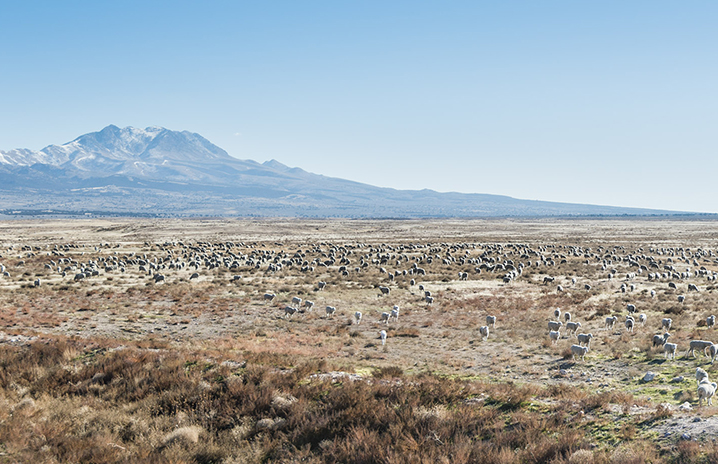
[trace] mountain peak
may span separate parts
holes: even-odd
[[[72,145],[72,150],[85,155],[99,156],[110,159],[122,161],[155,160],[162,162],[169,160],[180,162],[200,162],[232,159],[227,153],[198,134],[185,131],[172,131],[159,126],[150,126],[144,129],[137,128],[130,126],[120,128],[114,125],[109,125],[100,131],[86,134],[63,146]],[[76,155],[69,158],[77,158]]]
[[[198,134],[187,131],[172,131],[159,126],[150,126],[144,129],[129,126],[121,128],[111,124],[98,131],[82,135],[68,143],[59,146],[51,145],[38,152],[16,150],[5,153],[0,158],[0,163],[9,165],[30,166],[34,164],[45,164],[58,167],[68,166],[90,175],[111,175],[119,173],[138,175],[137,163],[143,163],[143,170],[147,173],[150,166],[161,165],[169,163],[181,164],[186,163],[215,163],[235,160],[226,152]]]
[[[271,159],[271,160],[263,162],[262,165],[273,169],[281,171],[286,171],[291,169],[289,167],[274,159]]]

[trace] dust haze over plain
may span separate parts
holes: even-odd
[[[421,3],[407,2],[364,2],[352,5],[281,2],[268,5],[174,2],[108,4],[78,1],[68,5],[27,2],[4,7],[0,43],[4,63],[0,83],[7,91],[0,96],[0,149],[43,148],[110,125],[139,127],[158,126],[199,133],[237,159],[274,160],[315,173],[391,188],[499,194],[524,199],[718,213],[718,203],[706,189],[718,167],[714,132],[718,109],[715,87],[718,6],[709,3],[681,5],[664,2],[604,2],[594,5],[560,2],[495,4],[484,2]]]

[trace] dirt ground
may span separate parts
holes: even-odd
[[[85,244],[104,242],[130,243],[181,240],[226,240],[279,242],[328,241],[404,242],[413,240],[422,241],[443,239],[505,243],[516,242],[542,243],[547,242],[583,243],[653,244],[663,246],[718,246],[718,221],[695,216],[682,219],[649,218],[607,219],[583,218],[570,219],[560,218],[521,219],[371,220],[328,219],[138,219],[104,218],[41,220],[10,220],[1,222],[3,246],[25,242],[42,243],[71,242]]]
[[[715,281],[692,273],[702,267],[707,274],[718,271],[718,259],[710,254],[679,262],[688,251],[718,251],[718,221],[695,219],[652,219],[420,220],[402,221],[255,219],[136,220],[94,218],[85,220],[9,221],[0,223],[0,261],[8,274],[0,279],[0,344],[20,344],[49,335],[112,340],[116,345],[141,340],[167,347],[195,345],[227,347],[240,364],[245,352],[265,352],[298,359],[311,358],[330,360],[340,370],[364,375],[379,367],[397,366],[409,373],[432,372],[449,376],[538,384],[562,383],[599,391],[623,390],[644,401],[635,414],[652,414],[661,403],[676,412],[667,422],[654,425],[659,438],[671,439],[686,432],[696,437],[715,434],[714,406],[697,406],[695,371],[699,366],[715,377],[715,367],[705,355],[685,356],[690,339],[718,340],[714,330],[701,322],[716,311]],[[563,332],[557,344],[549,342],[547,324],[556,308],[571,314],[593,338],[584,361],[573,361],[569,351],[576,338]],[[477,264],[455,260],[488,257],[519,262],[537,261],[537,256],[521,256],[513,245],[539,251],[555,264],[525,267],[521,276],[505,284],[502,271],[477,271]],[[646,271],[632,278],[628,257],[650,256],[693,274],[688,278],[648,280]],[[672,317],[671,342],[679,344],[676,360],[665,360],[661,350],[651,346],[652,335],[663,333],[660,320]],[[177,259],[187,263],[192,252],[239,261],[238,267],[167,267]],[[75,281],[75,276],[88,262],[107,263],[116,257],[121,263],[112,270],[97,264],[98,275]],[[648,318],[631,332],[623,325],[629,302]],[[284,309],[294,297],[314,301],[314,309],[286,317]],[[270,256],[298,257],[299,262],[268,271],[270,261],[256,257],[259,251]],[[154,274],[162,273],[166,280],[159,282],[132,260],[154,261],[166,260]],[[485,341],[479,332],[489,314],[498,320]],[[303,271],[302,264],[325,260],[333,254],[337,262]],[[401,309],[398,320],[385,323],[379,319],[396,305]],[[402,274],[419,261],[427,275]],[[606,316],[619,317],[612,331],[605,328]],[[343,275],[339,255],[351,261]],[[381,329],[389,333],[385,347],[378,336]],[[647,371],[656,373],[655,381],[642,381]],[[326,315],[325,306],[338,308],[332,318]],[[262,297],[268,291],[277,295],[270,303]],[[687,293],[689,283],[697,285],[699,292]],[[426,302],[424,291],[430,291],[435,302]],[[634,290],[621,291],[621,284],[635,285]],[[361,324],[355,323],[354,312],[362,312]],[[390,287],[390,295],[383,295],[378,286]],[[468,272],[467,280],[459,280],[458,272]],[[684,304],[676,302],[679,294],[687,296]],[[368,265],[356,270],[362,256]],[[604,270],[606,254],[614,257]],[[317,288],[320,281],[328,282],[324,291]],[[691,409],[679,409],[686,401]],[[381,264],[381,255],[391,256]]]

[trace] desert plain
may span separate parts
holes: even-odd
[[[8,220],[0,223],[0,372],[0,462],[299,462],[410,463],[530,462],[581,463],[714,462],[718,460],[716,407],[697,397],[696,368],[704,369],[712,381],[718,374],[706,352],[687,353],[691,340],[718,341],[715,329],[706,320],[717,312],[718,222],[707,218],[651,218],[436,220],[255,219],[122,219]],[[570,348],[579,340],[566,330],[566,311],[592,339],[584,358],[575,359]],[[674,360],[652,338],[665,332],[664,318],[671,318],[669,341],[678,345]],[[550,340],[548,324],[558,309],[563,324],[557,340]],[[489,315],[497,318],[486,337],[480,330]],[[617,317],[615,326],[606,328],[606,317]],[[631,314],[635,320],[632,331],[624,322]]]

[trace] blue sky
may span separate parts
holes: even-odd
[[[649,1],[465,1],[378,1],[170,2],[38,1],[0,2],[0,149],[23,148],[40,149],[52,143],[60,144],[108,125],[145,127],[154,125],[200,133],[235,157],[260,161],[272,159],[321,174],[395,188],[503,194],[517,198],[709,212],[718,213],[718,195],[713,191],[718,161],[718,3]]]

